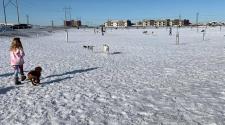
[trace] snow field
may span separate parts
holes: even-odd
[[[42,84],[38,86],[33,86],[26,81],[22,86],[15,86],[13,83],[13,71],[9,64],[9,54],[10,38],[6,37],[2,37],[0,41],[1,47],[0,52],[1,64],[0,77],[1,81],[0,88],[0,124],[50,124],[55,125],[59,124],[94,125],[153,125],[157,124],[164,125],[209,125],[213,124],[217,125],[221,125],[225,124],[225,87],[224,83],[225,69],[224,40],[225,31],[220,32],[218,28],[211,28],[206,30],[206,40],[202,41],[202,32],[197,33],[195,28],[183,28],[179,29],[180,37],[180,45],[175,45],[176,28],[173,29],[173,36],[169,36],[169,29],[161,28],[160,29],[131,29],[107,30],[105,37],[100,34],[94,34],[93,29],[69,30],[69,43],[66,42],[66,35],[65,31],[57,31],[48,36],[30,37],[21,37],[26,54],[25,61],[25,71],[29,71],[38,65],[42,66],[43,70],[41,82]],[[108,44],[110,48],[110,54],[106,54],[102,52],[102,44]],[[95,46],[93,52],[83,48],[82,45],[91,45]],[[141,33],[146,30],[149,32],[147,35]],[[153,36],[150,32],[154,31]]]

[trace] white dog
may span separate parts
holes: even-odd
[[[109,46],[107,44],[103,44],[103,51],[107,53],[109,53]]]

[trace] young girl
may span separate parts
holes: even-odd
[[[21,84],[21,82],[20,83],[18,75],[20,72],[21,77],[21,81],[24,81],[26,78],[26,76],[24,74],[23,67],[24,61],[23,57],[25,56],[25,53],[24,53],[22,44],[20,40],[20,38],[14,38],[12,41],[10,48],[10,59],[11,65],[14,69],[14,80],[16,81],[14,81],[16,85]]]

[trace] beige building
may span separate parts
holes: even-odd
[[[168,19],[164,20],[143,20],[142,22],[142,26],[145,27],[151,26],[158,27],[173,26],[188,26],[190,24],[189,20],[183,20],[175,19],[173,20]]]
[[[143,22],[141,21],[137,22],[136,22],[134,26],[141,27],[143,26]]]
[[[161,27],[168,26],[168,24],[167,20],[143,20],[143,27],[153,26],[156,27]]]
[[[143,23],[142,23],[144,27],[149,26],[154,26],[155,24],[155,20],[143,20]]]
[[[162,27],[167,26],[167,21],[165,20],[157,20],[156,19],[155,24],[154,26],[158,27]]]
[[[129,20],[110,20],[108,21],[104,24],[106,28],[107,27],[116,27],[114,28],[121,27],[126,27],[131,26],[131,21]]]

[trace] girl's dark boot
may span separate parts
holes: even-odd
[[[21,81],[24,81],[26,78],[27,77],[23,74],[21,74]]]
[[[18,85],[22,84],[19,80],[18,76],[17,78],[16,76],[14,79],[15,84]]]

